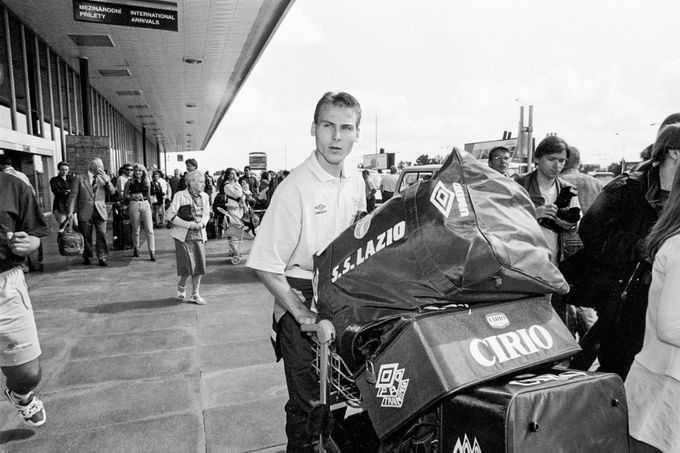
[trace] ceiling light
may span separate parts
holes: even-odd
[[[130,77],[131,75],[128,69],[101,69],[98,71],[102,77]]]
[[[109,35],[96,35],[74,34],[70,34],[68,35],[71,39],[77,46],[90,47],[114,47],[114,44],[111,39]]]

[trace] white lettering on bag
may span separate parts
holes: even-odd
[[[339,264],[332,269],[331,282],[333,283],[352,270],[363,263],[371,257],[405,237],[406,233],[406,223],[402,220],[387,230],[381,233],[374,239],[370,239],[361,247],[354,252],[350,253],[348,257],[342,262],[342,270]],[[355,238],[358,233],[355,227]],[[366,233],[360,233],[365,235]]]
[[[493,366],[497,363],[502,363],[522,357],[537,353],[540,349],[547,350],[552,348],[554,342],[548,330],[541,326],[537,325],[533,325],[527,329],[520,329],[515,331],[487,337],[483,339],[474,339],[470,342],[469,347],[470,352],[474,360],[481,365],[487,367]]]

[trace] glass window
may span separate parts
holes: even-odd
[[[7,50],[7,42],[8,36],[6,36],[4,24],[4,12],[3,8],[0,8],[0,105],[10,106],[11,100],[11,90],[9,76],[9,70]],[[11,122],[7,127],[4,122],[1,123],[4,127],[11,128]]]
[[[24,68],[22,58],[23,54],[21,40],[21,28],[19,23],[10,15],[10,29],[11,43],[13,70],[17,106],[17,110],[22,113],[26,114],[26,89],[24,75]],[[25,128],[25,115],[23,121],[21,121],[24,130]]]
[[[43,103],[44,121],[51,122],[52,118],[50,108],[50,98],[49,94],[50,92],[47,63],[47,49],[44,43],[39,40],[38,43],[39,52],[40,74]]]

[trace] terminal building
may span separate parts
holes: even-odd
[[[164,152],[199,151],[204,149],[272,36],[292,4],[293,0],[267,0],[173,1],[157,0],[108,2],[97,0],[0,0],[0,153],[10,158],[14,167],[27,175],[36,191],[43,211],[49,212],[53,203],[48,181],[55,175],[59,161],[69,162],[72,172],[83,172],[93,157],[101,157],[108,172],[116,175],[122,164],[137,162],[163,170]]]

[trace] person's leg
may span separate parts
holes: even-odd
[[[78,221],[79,229],[84,239],[84,246],[83,257],[86,262],[89,262],[89,258],[93,257],[92,233],[93,227],[92,218],[85,220],[79,218]]]
[[[314,451],[313,444],[318,438],[308,433],[306,428],[311,408],[311,401],[319,399],[319,385],[312,368],[313,353],[309,336],[301,332],[300,327],[290,313],[286,313],[279,322],[277,340],[280,346],[283,359],[289,399],[285,406],[286,418],[286,424],[285,428],[288,440],[287,453],[308,452]]]
[[[199,297],[200,299],[200,286],[202,278],[202,275],[192,275],[192,297],[195,298]]]
[[[138,256],[140,237],[141,208],[141,203],[136,201],[131,201],[129,208],[129,214],[131,223],[132,231],[133,253],[134,256]]]
[[[96,250],[97,256],[101,262],[105,262],[107,258],[109,253],[109,249],[106,236],[106,225],[107,221],[101,217],[97,212],[93,216],[94,226],[96,230]]]
[[[186,284],[189,277],[189,275],[181,275],[178,284],[177,288],[177,292],[178,298],[183,299],[186,297]]]
[[[153,226],[152,221],[151,209],[148,202],[142,202],[141,217],[141,222],[144,227],[147,239],[147,245],[150,255],[154,260],[155,256],[155,239]]]
[[[165,207],[164,203],[163,203],[159,205],[159,210],[158,208],[159,214],[159,226],[162,226],[165,222],[165,211],[164,207]]]
[[[0,318],[2,322],[0,329],[0,369],[6,377],[5,395],[19,412],[24,422],[31,426],[40,426],[45,422],[46,418],[42,403],[33,392],[41,380],[41,370],[39,358],[41,351],[33,311],[23,273],[19,267],[0,273]]]

